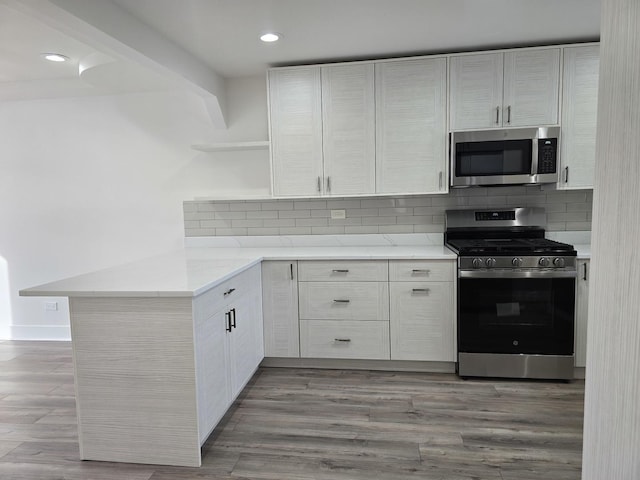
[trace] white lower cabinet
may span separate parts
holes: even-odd
[[[300,324],[301,334],[301,349],[304,357],[315,358],[372,359],[389,360],[389,324],[385,321],[357,321],[335,320],[301,320]]]
[[[230,280],[194,299],[196,372],[198,413],[198,427],[200,442],[203,443],[251,377],[264,357],[263,334],[261,311],[261,278],[259,266],[255,266]],[[206,310],[211,304],[221,308],[216,311]]]
[[[389,360],[389,323],[388,262],[384,260],[360,261],[299,261],[299,274],[300,352],[302,358],[384,359]]]
[[[264,341],[265,357],[300,357],[299,341],[298,294],[298,261],[262,261],[262,302],[264,329]]]
[[[437,361],[450,362],[455,361],[455,347],[454,262],[449,260],[439,261],[424,261],[420,262],[399,260],[390,262],[390,326],[391,360]]]
[[[590,260],[586,259],[582,259],[577,261],[578,272],[578,276],[576,284],[576,301],[575,324],[575,367],[586,367],[587,328],[588,312],[589,280],[589,274]]]

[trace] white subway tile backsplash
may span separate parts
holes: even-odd
[[[307,210],[316,209],[327,209],[327,201],[309,201],[301,200],[294,202],[294,210],[301,209],[309,209]]]
[[[390,216],[405,215],[409,215],[413,214],[413,208],[401,208],[395,207],[397,208],[378,208],[378,216]]]
[[[231,222],[233,221],[229,219],[230,220],[203,220],[199,222],[201,228],[225,228],[230,227],[232,226]]]
[[[396,217],[362,217],[362,225],[387,225],[396,224]]]
[[[379,226],[345,226],[345,234],[379,234]]]
[[[545,208],[547,215],[547,231],[589,231],[591,227],[593,193],[589,190],[559,191],[547,188],[516,186],[512,187],[498,187],[454,189],[447,195],[433,195],[365,198],[348,198],[261,200],[199,200],[185,201],[183,205],[185,235],[189,237],[210,236],[244,236],[377,234],[440,233],[444,233],[444,213],[446,209],[469,208],[495,208],[521,206],[539,206]],[[346,219],[331,219],[331,210],[346,210]]]
[[[246,202],[242,201],[237,203],[230,203],[229,211],[250,211],[261,210],[261,204],[257,202]]]
[[[259,219],[241,219],[237,220],[231,220],[231,228],[246,228],[251,227],[258,228],[263,227],[263,220]]]
[[[310,210],[306,209],[306,210],[278,211],[278,217],[281,218],[310,218],[311,214],[310,215]]]
[[[329,221],[325,218],[303,218],[301,219],[295,219],[295,225],[298,227],[312,227],[327,226]]]
[[[345,234],[345,226],[324,226],[322,227],[311,227],[311,234],[316,235],[334,235]]]
[[[262,210],[264,211],[247,211],[246,214],[246,218],[249,219],[274,219],[278,218],[278,212],[274,210],[275,211],[266,211]]]
[[[291,218],[292,219],[284,219],[280,218],[282,219],[273,219],[275,220],[268,219],[263,221],[263,223],[264,227],[294,227],[295,225],[295,219]]]
[[[230,220],[245,219],[246,217],[246,212],[244,211],[232,211],[234,212],[228,211],[230,212],[217,212],[216,211],[214,219],[225,220]]]
[[[346,214],[347,217],[378,217],[378,208],[368,208],[366,209],[362,208],[360,209],[347,209]]]
[[[361,208],[361,201],[358,199],[351,200],[327,200],[327,209],[350,209]]]
[[[414,231],[413,225],[381,225],[377,228],[379,228],[379,233],[383,234],[388,233],[388,234],[395,233],[401,234],[402,233],[413,233]]]
[[[391,198],[382,198],[378,199],[361,200],[361,206],[363,209],[370,208],[389,208],[395,206],[395,199]]]

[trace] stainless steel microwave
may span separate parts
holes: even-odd
[[[533,127],[531,128],[502,129],[454,132],[450,133],[451,187],[459,187],[490,185],[511,185],[557,183],[559,176],[559,127]]]

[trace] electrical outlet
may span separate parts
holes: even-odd
[[[45,311],[57,311],[58,309],[58,302],[45,302]]]
[[[346,217],[346,210],[342,209],[340,210],[331,210],[331,219],[345,219]]]

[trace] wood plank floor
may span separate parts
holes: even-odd
[[[580,480],[584,382],[561,383],[531,381],[461,380],[453,375],[334,370],[261,369],[204,447],[203,465],[200,469],[79,461],[70,343],[64,342],[0,342],[0,478],[10,480],[166,480],[229,479],[364,480],[381,479],[466,480]]]

